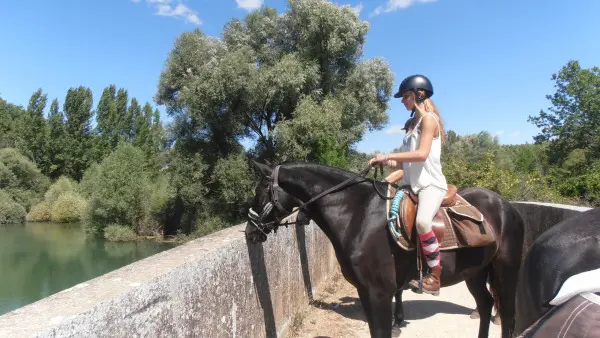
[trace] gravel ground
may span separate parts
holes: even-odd
[[[442,337],[446,338],[461,337],[477,337],[479,320],[470,318],[470,314],[475,307],[475,303],[464,282],[450,287],[442,288],[440,296],[433,296],[425,294],[417,294],[409,290],[403,291],[403,296],[406,324],[401,330],[400,337]],[[287,338],[297,338],[330,337],[334,338],[351,337],[370,337],[367,323],[355,288],[350,284],[338,273],[333,277],[307,310],[296,315],[290,327]],[[490,338],[500,337],[501,332],[500,326],[490,323]]]

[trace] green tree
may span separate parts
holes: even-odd
[[[369,23],[359,20],[353,10],[322,0],[289,1],[289,10],[279,16],[275,9],[267,7],[249,14],[244,21],[234,19],[225,26],[223,40],[211,39],[198,30],[182,34],[177,40],[160,79],[157,101],[167,106],[169,112],[181,126],[175,128],[188,133],[190,147],[203,150],[204,161],[211,163],[234,152],[239,152],[239,140],[249,136],[256,140],[255,153],[269,160],[278,160],[283,154],[277,152],[278,131],[277,126],[284,121],[292,121],[302,114],[296,110],[302,106],[320,110],[333,120],[336,127],[331,133],[338,143],[345,143],[349,146],[359,141],[366,130],[381,129],[389,119],[385,112],[391,94],[393,77],[387,64],[382,59],[360,60]],[[317,149],[318,139],[297,143],[304,148]],[[334,112],[320,107],[325,102],[338,111]],[[293,124],[285,130],[294,129]]]
[[[51,105],[48,118],[48,126],[49,132],[48,137],[47,152],[49,165],[47,174],[54,180],[63,175],[64,171],[66,154],[66,128],[63,113],[59,109],[59,103],[57,99],[54,99]]]
[[[112,224],[129,227],[137,234],[151,234],[156,228],[147,229],[155,225],[154,214],[159,212],[166,200],[167,187],[163,185],[155,185],[151,180],[145,168],[145,157],[143,151],[128,143],[120,143],[116,150],[109,155],[99,164],[92,165],[86,172],[81,184],[82,190],[90,203],[84,218],[84,229],[91,233],[103,233],[105,228]],[[160,203],[149,203],[153,201],[163,201]]]
[[[128,91],[122,88],[120,88],[117,93],[116,100],[116,114],[112,123],[113,127],[112,148],[110,149],[115,149],[119,141],[126,140],[130,130],[129,126],[130,126],[127,116],[128,116],[128,111],[127,107],[129,99],[128,96]]]
[[[77,181],[81,180],[83,173],[91,162],[93,155],[93,150],[91,147],[91,119],[93,115],[92,109],[93,99],[91,90],[81,86],[77,88],[70,88],[67,93],[63,109],[66,118],[65,163],[65,173]]]
[[[587,69],[582,69],[578,61],[571,60],[556,74],[552,74],[552,80],[555,81],[556,90],[554,94],[546,96],[552,105],[547,111],[541,110],[537,116],[530,116],[528,120],[541,129],[541,133],[535,136],[536,143],[549,142],[548,155],[551,164],[561,164],[570,156],[571,152],[577,149],[583,149],[589,152],[589,159],[600,157],[600,68],[594,67]]]
[[[233,192],[222,179],[248,170],[246,162],[238,160],[244,155],[243,140],[255,142],[249,152],[261,160],[278,161],[305,160],[345,167],[350,165],[350,151],[353,145],[360,141],[366,131],[380,129],[389,121],[386,112],[392,92],[393,75],[383,59],[361,59],[369,23],[360,20],[352,10],[323,0],[288,1],[288,10],[280,15],[268,6],[247,15],[243,20],[234,19],[225,25],[221,39],[210,38],[198,29],[179,35],[161,74],[156,102],[165,105],[173,121],[169,127],[169,145],[174,145],[172,159],[195,159],[195,166],[169,164],[173,187],[188,181],[177,174],[199,177],[194,183],[207,189],[204,196],[197,195],[200,189],[187,197],[179,196],[182,205],[192,205],[195,199],[206,200],[201,208],[193,208],[199,213],[210,209],[211,201],[225,197],[231,200]],[[230,219],[244,203],[237,199],[233,208],[214,208],[219,217]],[[228,163],[232,165],[231,174],[220,172]],[[249,194],[239,190],[236,195],[241,199]],[[186,215],[187,219],[201,216]],[[181,228],[194,228],[186,225]]]
[[[21,133],[26,115],[26,111],[21,107],[7,102],[0,97],[0,148],[25,148],[25,142]]]
[[[25,120],[22,132],[26,146],[24,151],[32,160],[41,171],[46,174],[49,172],[49,164],[47,158],[48,133],[46,121],[44,117],[44,111],[47,101],[47,95],[42,93],[42,89],[38,89],[31,97],[29,103]]]
[[[41,200],[43,194],[49,186],[49,181],[47,177],[43,175],[33,162],[25,156],[19,150],[12,148],[4,148],[0,150],[0,189],[4,191],[17,203],[22,206],[27,211]]]
[[[96,122],[97,120],[96,132],[97,136],[96,141],[96,153],[95,158],[98,162],[114,150],[112,140],[116,131],[115,128],[115,122],[117,118],[116,89],[116,85],[110,85],[104,89],[96,110]]]
[[[135,97],[131,99],[131,102],[127,110],[127,112],[123,126],[123,132],[127,141],[133,141],[134,143],[137,136],[135,133],[135,123],[138,117],[142,115],[141,108],[136,98]]]
[[[147,101],[143,108],[141,113],[136,115],[134,122],[135,145],[145,150],[147,156],[150,155],[149,148],[152,148],[152,141],[150,131],[152,125],[152,121],[153,111],[151,106]]]

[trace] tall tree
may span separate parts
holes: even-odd
[[[48,158],[50,165],[47,173],[51,178],[56,179],[60,177],[64,173],[66,144],[67,140],[65,136],[66,131],[63,113],[59,109],[59,103],[57,99],[54,99],[51,105],[48,118],[49,131],[48,144]]]
[[[0,148],[24,148],[25,144],[22,133],[21,133],[24,120],[26,116],[26,112],[22,107],[7,102],[0,97]]]
[[[146,155],[148,155],[147,149],[151,146],[151,142],[150,131],[152,123],[152,119],[153,111],[151,106],[147,101],[142,109],[142,113],[138,114],[135,119],[134,124],[135,141],[134,144],[139,147],[145,149]]]
[[[322,143],[321,138],[333,137],[336,144],[346,144],[347,148],[359,141],[366,131],[382,128],[388,120],[386,112],[391,94],[393,77],[387,64],[382,59],[360,60],[369,23],[360,20],[352,10],[323,0],[288,1],[289,10],[279,16],[274,8],[267,7],[249,14],[244,21],[234,19],[225,26],[222,40],[212,39],[198,30],[182,34],[177,40],[160,79],[157,101],[166,105],[176,124],[173,130],[186,134],[177,141],[185,140],[188,147],[202,150],[205,160],[210,163],[241,150],[239,141],[248,136],[256,140],[255,151],[259,156],[272,160],[285,159],[309,159]],[[328,130],[327,135],[314,132],[309,140],[299,129]],[[284,141],[287,147],[277,149],[278,140]],[[299,150],[293,154],[285,150],[293,146]],[[326,115],[317,120],[309,117],[321,114]],[[288,126],[278,131],[279,124]],[[300,117],[303,124],[293,122]]]
[[[114,121],[112,122],[113,128],[112,149],[115,149],[119,141],[126,140],[126,135],[128,135],[130,130],[129,126],[129,122],[131,122],[127,120],[127,115],[128,111],[127,107],[129,99],[127,90],[120,88],[117,93],[116,100],[116,113]]]
[[[26,148],[24,151],[42,172],[47,174],[49,169],[46,152],[47,138],[47,128],[46,121],[44,117],[44,111],[47,100],[47,95],[42,93],[42,89],[39,89],[33,93],[29,101],[24,127],[22,132],[26,143]]]
[[[534,123],[537,127],[541,128],[541,133],[535,136],[536,143],[551,142],[548,151],[550,163],[555,164],[563,163],[573,151],[583,150],[587,159],[599,158],[600,154],[600,68],[594,67],[587,69],[582,69],[578,61],[571,60],[556,74],[552,74],[552,80],[555,81],[556,90],[554,94],[546,96],[552,105],[547,111],[541,110],[537,117],[530,116],[529,121]]]
[[[91,89],[81,86],[77,88],[70,88],[67,93],[63,109],[66,119],[66,132],[67,140],[66,144],[65,173],[69,175],[74,179],[78,181],[82,178],[83,173],[89,165],[93,154],[91,146],[91,119],[93,115],[92,109],[93,99]]]
[[[267,6],[246,16],[244,20],[234,19],[224,26],[221,39],[211,38],[198,29],[179,36],[161,74],[156,100],[160,104],[164,104],[173,121],[169,127],[169,139],[177,158],[190,158],[198,154],[200,158],[184,168],[174,168],[184,162],[168,163],[172,173],[191,172],[206,188],[201,209],[212,200],[229,200],[228,205],[215,204],[214,211],[230,220],[237,215],[242,200],[229,198],[236,194],[235,187],[222,183],[239,173],[247,172],[247,163],[241,160],[244,149],[242,141],[252,140],[251,152],[259,158],[273,161],[306,160],[345,167],[349,165],[352,146],[359,142],[367,130],[380,130],[388,121],[387,109],[393,86],[393,75],[383,59],[361,59],[369,23],[360,20],[352,9],[324,0],[288,0],[288,10],[280,15],[275,9]],[[190,196],[178,195],[187,203]],[[217,168],[236,168],[222,171]]]
[[[116,89],[116,85],[110,85],[104,89],[96,110],[96,122],[97,120],[96,133],[98,136],[95,140],[96,145],[95,146],[96,150],[95,161],[99,162],[112,151],[114,150],[112,139],[115,132],[115,122],[117,118]]]
[[[127,141],[135,141],[136,136],[135,129],[135,123],[138,117],[138,116],[142,115],[141,108],[136,98],[134,96],[131,101],[130,105],[127,110],[127,112],[123,126],[123,130]]]

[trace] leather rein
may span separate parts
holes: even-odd
[[[279,192],[281,189],[278,182],[278,178],[280,165],[277,165],[273,170],[271,176],[265,177],[271,180],[269,184],[269,189],[271,197],[271,201],[264,206],[260,214],[250,208],[248,215],[250,223],[266,236],[269,231],[274,230],[276,231],[278,226],[286,226],[299,223],[298,221],[281,223],[282,220],[288,217],[297,211],[288,211],[279,203]],[[369,165],[359,173],[337,185],[324,191],[313,197],[308,201],[301,204],[297,209],[301,210],[311,203],[336,190],[346,188],[351,182],[360,177],[365,178],[373,167]],[[380,197],[387,200],[393,199],[393,197],[387,197],[385,193],[381,193],[377,187],[376,181],[378,174],[378,168],[376,167],[372,183],[374,188]],[[272,221],[266,222],[262,221],[271,214],[275,206],[285,216],[277,217]],[[383,165],[379,164],[380,173],[383,177]]]

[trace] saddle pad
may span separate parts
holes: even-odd
[[[553,307],[549,310],[531,326],[521,333],[517,338],[537,338],[558,337],[565,338],[600,337],[600,297],[589,293],[584,293],[575,296],[558,306]]]
[[[600,268],[593,270],[587,271],[571,276],[563,283],[556,296],[548,303],[551,305],[556,306],[564,303],[574,296],[586,292],[593,293],[600,292]]]
[[[452,207],[439,208],[432,222],[432,226],[435,233],[443,233],[443,237],[438,239],[440,246],[440,251],[446,251],[461,248],[470,247],[469,243],[465,243],[465,239],[459,240],[465,236],[459,236],[455,227],[448,214],[447,209]],[[396,242],[403,250],[412,251],[416,249],[416,245],[406,239],[402,232],[404,231],[400,219],[403,217],[399,214],[397,219],[394,221],[393,226],[388,224],[388,228],[392,236]],[[476,211],[476,215],[466,215],[471,217],[476,216],[477,219],[483,221],[483,227],[487,234],[492,234],[495,242],[495,234],[489,223],[485,221],[482,214],[473,207],[461,196],[457,194],[456,197],[457,201],[454,209],[460,209],[461,206],[471,206],[472,211]],[[390,184],[386,195],[390,198],[396,194],[396,189]],[[392,204],[391,200],[386,203],[386,217],[389,217]],[[410,198],[406,196],[403,198]]]

